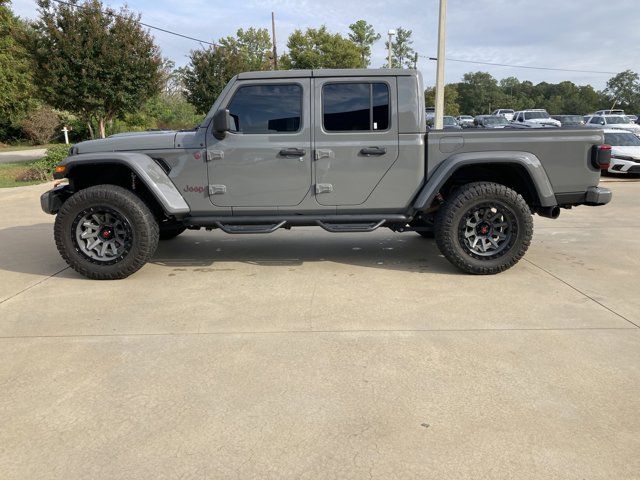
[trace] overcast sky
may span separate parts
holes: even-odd
[[[619,72],[629,68],[640,73],[640,0],[449,0],[447,22],[447,58],[555,68]],[[438,0],[249,0],[245,1],[193,0],[128,0],[127,5],[133,10],[141,13],[143,22],[209,41],[233,34],[238,28],[259,27],[270,28],[271,10],[276,13],[278,48],[279,53],[285,52],[287,35],[297,28],[316,27],[324,24],[332,31],[346,35],[350,23],[362,18],[369,22],[384,36],[389,28],[403,27],[413,30],[414,49],[423,56],[436,56]],[[498,79],[513,75],[523,80],[555,82],[566,80],[602,88],[612,75],[536,70],[448,62],[446,72],[447,82],[456,82],[468,71],[488,71]],[[156,31],[152,31],[165,56],[171,58],[179,65],[186,63],[188,52],[201,47],[198,43]],[[13,10],[24,18],[36,18],[35,0],[13,0]],[[435,63],[421,57],[418,65],[428,86],[435,82]],[[382,66],[386,54],[383,38],[373,48],[372,68]],[[103,0],[105,4],[117,7],[126,2]]]

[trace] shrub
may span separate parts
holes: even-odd
[[[65,159],[68,155],[69,149],[68,145],[60,144],[62,145],[55,145],[47,149],[45,157],[39,160],[32,165],[31,168],[22,173],[20,177],[15,180],[19,181],[26,181],[39,180],[46,181],[51,179],[54,167]]]
[[[20,123],[20,125],[25,134],[36,144],[45,144],[49,142],[56,136],[57,130],[60,125],[60,116],[54,110],[49,107],[40,107],[27,115]]]

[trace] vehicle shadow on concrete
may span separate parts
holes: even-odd
[[[273,267],[286,267],[299,266],[311,262],[330,262],[372,268],[455,275],[462,274],[441,255],[433,239],[426,239],[413,232],[401,234],[379,232],[355,234],[328,234],[318,230],[308,230],[301,234],[295,231],[283,231],[268,235],[228,235],[221,232],[188,232],[172,240],[161,242],[151,263],[174,268],[201,268],[212,267],[219,263],[240,262],[253,265]]]
[[[354,234],[329,234],[317,229],[303,231],[295,230],[265,235],[228,235],[221,232],[188,231],[179,237],[168,241],[162,241],[150,263],[171,268],[210,268],[222,263],[239,262],[252,265],[274,267],[290,267],[312,262],[324,262],[382,269],[455,275],[463,274],[449,264],[439,252],[433,239],[425,239],[412,232],[400,234],[382,232]],[[0,271],[48,276],[64,268],[66,264],[59,255],[53,237],[52,224],[42,223],[0,229]],[[64,276],[77,274],[69,270]]]

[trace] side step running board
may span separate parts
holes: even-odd
[[[320,220],[316,220],[316,224],[328,232],[337,233],[371,232],[379,228],[386,223],[385,219],[376,222],[368,223],[332,223],[324,222]]]
[[[215,222],[217,227],[226,233],[231,234],[266,234],[274,232],[286,224],[285,220],[275,224],[262,225],[230,224],[225,224],[221,222]]]

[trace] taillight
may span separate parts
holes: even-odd
[[[592,150],[592,158],[591,160],[592,164],[596,169],[605,170],[609,168],[611,161],[611,154],[612,146],[604,144],[604,145],[594,146]]]

